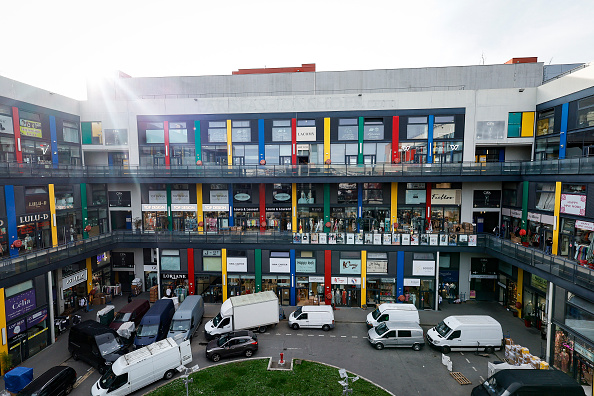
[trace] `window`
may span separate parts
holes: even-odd
[[[251,130],[249,121],[232,121],[232,142],[251,142]]]
[[[407,132],[407,139],[428,139],[428,117],[424,116],[425,117],[408,117]]]
[[[315,120],[297,120],[297,127],[302,127],[315,126]]]
[[[316,194],[315,185],[310,183],[300,183],[296,185],[297,189],[297,195],[298,199],[297,204],[315,204],[315,198]]]
[[[518,206],[517,189],[518,187],[516,183],[504,183],[503,187],[502,198],[502,206]]]
[[[538,113],[537,129],[537,136],[541,136],[551,134],[553,133],[554,125],[554,109],[550,109],[545,111]]]
[[[454,116],[435,116],[434,122],[433,135],[433,139],[453,139],[455,136],[455,131]]]
[[[574,194],[586,194],[586,185],[578,184],[563,184],[562,187],[562,191],[563,193]]]
[[[382,183],[363,183],[363,204],[383,204],[383,198]]]
[[[399,338],[406,337],[412,337],[412,335],[410,330],[398,330],[398,336]]]
[[[74,199],[73,195],[72,186],[68,186],[56,185],[55,190],[55,209],[70,209],[74,208]]]
[[[337,203],[358,203],[358,198],[357,183],[339,183],[338,188],[338,192]]]
[[[42,129],[39,114],[21,111],[19,115],[20,121],[20,132],[21,136],[38,138],[42,138]]]
[[[272,141],[277,142],[292,142],[291,124],[291,120],[274,120],[272,130]]]
[[[339,119],[338,134],[338,140],[358,140],[358,120],[355,118],[351,119]]]
[[[161,259],[161,270],[168,271],[178,271],[181,269],[180,262],[179,250],[169,249],[163,249]]]
[[[164,123],[148,123],[146,127],[146,144],[159,143],[164,143]]]
[[[64,121],[63,124],[63,141],[65,142],[76,143],[80,143],[79,136],[79,132],[78,125],[76,124]]]
[[[208,128],[208,143],[227,143],[227,134],[226,121],[210,121]]]
[[[186,143],[188,142],[186,122],[169,122],[169,143]]]
[[[508,137],[520,137],[521,124],[522,120],[522,113],[509,113],[508,118]]]
[[[273,202],[278,203],[290,203],[291,199],[291,184],[285,184],[275,183],[273,186]]]
[[[434,162],[437,163],[443,162],[444,163],[451,163],[462,162],[463,146],[463,141],[434,141],[433,146]]]
[[[384,140],[384,127],[382,119],[365,119],[364,123],[363,140]]]
[[[428,147],[427,146],[427,142],[400,142],[399,145],[399,159],[401,163],[425,163],[426,161]]]
[[[580,128],[594,126],[594,96],[592,96],[578,101],[578,127]]]
[[[555,185],[551,183],[552,184],[546,184],[538,183],[536,186],[536,209],[547,211],[554,211],[555,191]]]

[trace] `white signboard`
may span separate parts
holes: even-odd
[[[359,259],[340,259],[340,273],[343,274],[361,274],[361,260]]]
[[[171,210],[174,211],[183,211],[196,212],[197,210],[197,205],[195,204],[172,204],[171,206]]]
[[[296,272],[298,273],[302,273],[304,272],[309,273],[314,272],[315,274],[316,264],[316,259],[314,258],[296,258]]]
[[[168,192],[159,190],[160,191],[154,190],[153,191],[149,191],[149,203],[154,204],[167,204],[167,193]]]
[[[346,277],[332,277],[331,280],[331,284],[348,284],[348,278]]]
[[[388,269],[388,262],[385,260],[367,260],[367,273],[375,273],[386,274]]]
[[[431,193],[431,205],[460,205],[461,199],[461,190],[457,189],[434,189]]]
[[[435,261],[425,260],[413,260],[413,265],[412,274],[416,276],[435,276]]]
[[[145,265],[143,266],[143,270],[146,272],[157,272],[157,265],[155,264],[153,265]]]
[[[208,211],[221,211],[225,212],[226,210],[228,213],[229,209],[229,205],[227,204],[203,204],[203,211],[207,212]]]
[[[296,141],[316,141],[316,127],[297,127],[296,130]]]
[[[594,231],[594,223],[583,221],[579,221],[579,220],[575,222],[575,228],[584,230],[593,231]]]
[[[528,212],[527,218],[529,221],[540,222],[541,222],[541,214],[537,213]]]
[[[172,190],[171,195],[172,193],[172,203],[175,204],[185,204],[190,203],[189,191]]]
[[[235,272],[247,272],[247,257],[228,257],[227,260],[227,271],[228,273]]]
[[[510,212],[511,217],[517,218],[521,219],[522,217],[522,212],[521,210],[511,209]]]
[[[167,204],[142,204],[142,211],[167,211]]]
[[[583,216],[585,215],[586,203],[586,195],[581,195],[561,194],[561,205],[560,212],[567,214]]]
[[[404,278],[403,281],[403,286],[420,286],[420,279],[416,279]]]
[[[355,285],[360,285],[361,283],[361,278],[354,278],[348,277],[347,280],[348,284]]]
[[[270,258],[270,272],[285,273],[290,273],[290,258]]]
[[[86,281],[87,279],[87,269],[84,269],[62,279],[62,286],[63,290],[70,288],[78,284]]]
[[[314,276],[310,276],[309,278],[309,282],[314,283],[312,282],[320,283],[324,283],[325,281],[324,277]]]
[[[405,203],[408,204],[422,204],[426,203],[426,191],[424,190],[406,190],[405,195]]]
[[[230,193],[226,190],[211,190],[210,193],[210,203],[213,204],[228,204],[229,202],[229,198],[228,193]]]

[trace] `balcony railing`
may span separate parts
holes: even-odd
[[[114,231],[110,233],[12,258],[0,261],[0,280],[4,280],[16,275],[50,266],[62,260],[81,257],[91,251],[103,251],[115,248],[120,243],[135,244],[139,247],[154,247],[162,243],[176,243],[186,247],[199,245],[206,246],[214,244],[260,244],[266,246],[282,244],[303,244],[303,238],[296,239],[294,234],[286,232],[208,233],[158,232],[151,232]],[[448,247],[466,247],[490,254],[507,257],[511,261],[516,260],[583,288],[594,290],[594,270],[580,265],[573,261],[557,256],[548,255],[539,250],[514,243],[509,240],[501,239],[489,234],[479,234],[476,239],[468,237],[461,240],[458,235],[454,244],[448,236],[448,244],[439,246],[440,238],[437,244],[399,246],[389,245],[397,249],[419,248],[438,250]],[[363,249],[388,245],[388,238],[381,234],[379,240],[371,238],[366,239],[364,234],[362,238],[363,244],[350,244]],[[325,244],[334,247],[338,245],[349,245],[346,239],[331,242],[330,233],[326,233]]]
[[[0,178],[16,179],[33,177],[62,178],[156,178],[160,177],[231,178],[322,177],[384,176],[389,177],[408,176],[502,176],[576,174],[594,174],[594,157],[538,161],[487,162],[483,163],[468,162],[452,163],[417,164],[408,163],[394,164],[316,165],[241,165],[167,166],[82,166],[0,163]]]

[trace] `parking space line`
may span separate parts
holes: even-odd
[[[462,352],[460,352],[460,355],[464,356],[464,353]]]
[[[320,337],[324,337],[324,335],[322,333],[321,335],[317,335]]]
[[[308,337],[314,337],[314,335],[313,334],[309,334]]]
[[[303,336],[303,334],[299,333],[298,332],[297,336]]]
[[[94,368],[90,368],[84,375],[79,377],[73,387],[74,388],[78,387],[82,382],[94,372]]]
[[[481,379],[481,383],[485,381],[485,379],[481,376],[478,377]]]
[[[330,338],[334,338],[337,336],[333,335],[330,335]]]
[[[477,370],[473,365],[472,368],[474,371],[478,371]]]
[[[352,338],[358,338],[358,336],[352,336]]]
[[[465,358],[465,360],[468,361],[466,362],[470,364],[470,362],[468,358]]]
[[[346,336],[344,335],[342,335],[341,338],[346,338]]]
[[[284,335],[288,336],[291,336],[293,334],[288,333]]]

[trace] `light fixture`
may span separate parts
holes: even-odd
[[[193,100],[197,102],[199,100],[197,98],[193,98],[195,99]]]
[[[525,89],[524,88],[520,88],[519,91],[520,92],[524,92]]]
[[[360,93],[357,95],[360,97],[363,95]]]

